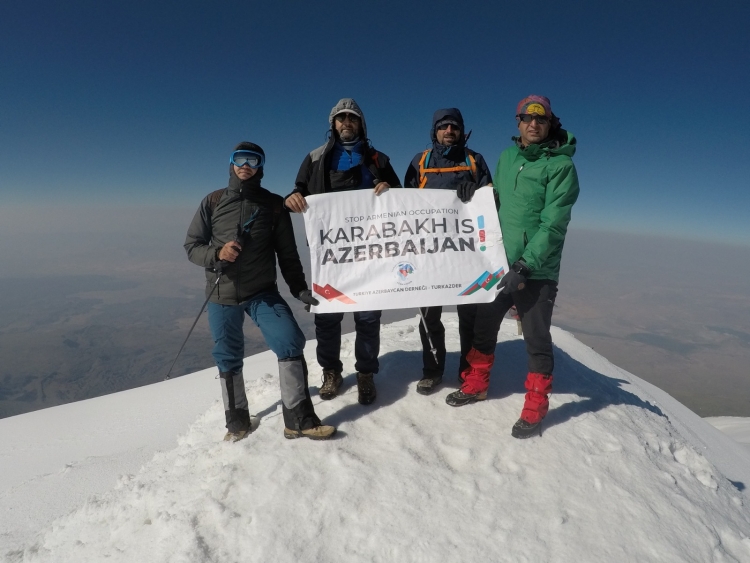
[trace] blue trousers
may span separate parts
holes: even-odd
[[[355,344],[355,368],[358,372],[367,373],[377,373],[379,368],[380,325],[381,311],[362,311],[353,313],[356,333]],[[316,354],[318,362],[323,369],[332,369],[340,372],[344,367],[340,360],[341,338],[341,322],[345,313],[328,313],[324,314],[315,314],[315,321],[317,344]]]
[[[244,336],[242,328],[245,314],[249,315],[260,329],[267,344],[278,358],[283,417],[286,427],[292,429],[306,429],[319,425],[320,421],[315,414],[309,393],[307,368],[303,353],[305,339],[288,305],[278,293],[272,290],[264,292],[239,305],[223,305],[210,302],[208,306],[210,328],[214,341],[213,356],[220,372],[227,428],[231,432],[250,429],[250,421],[243,374]]]
[[[244,336],[242,328],[245,314],[251,317],[261,331],[268,346],[280,360],[301,356],[306,341],[288,305],[277,291],[266,291],[239,305],[223,305],[211,302],[208,305],[209,324],[214,342],[212,354],[220,372],[241,371],[244,357]]]

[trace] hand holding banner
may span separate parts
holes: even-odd
[[[304,214],[306,233],[310,248],[313,293],[321,302],[311,310],[316,313],[390,309],[487,302],[493,301],[496,295],[495,287],[508,269],[498,217],[491,186],[478,189],[470,202],[463,204],[452,190],[393,189],[376,196],[370,189],[308,196],[306,200],[309,207]]]

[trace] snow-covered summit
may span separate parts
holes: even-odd
[[[345,378],[343,395],[324,403],[312,392],[319,416],[340,429],[334,441],[284,441],[274,357],[269,352],[246,359],[245,372],[251,411],[261,420],[252,436],[236,444],[222,442],[223,414],[213,370],[115,395],[0,420],[2,525],[0,557],[10,561],[352,562],[365,561],[566,561],[750,562],[750,450],[742,448],[666,394],[605,360],[566,332],[555,329],[556,363],[554,391],[542,438],[514,440],[509,431],[523,404],[526,349],[512,322],[502,325],[488,401],[460,408],[447,407],[443,398],[454,386],[458,345],[456,316],[444,315],[449,356],[445,388],[427,398],[414,392],[421,373],[421,349],[414,319],[383,326],[377,403],[365,408],[357,403],[354,375]],[[353,374],[353,336],[344,337],[344,368]],[[320,375],[311,341],[306,351],[314,387]],[[122,473],[113,489],[106,475]],[[173,442],[188,419],[193,423]]]

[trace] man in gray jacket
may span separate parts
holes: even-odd
[[[292,294],[308,306],[317,302],[308,288],[296,247],[290,215],[283,207],[283,199],[260,186],[265,158],[262,148],[253,143],[243,142],[236,147],[230,158],[228,187],[212,193],[204,198],[190,225],[184,245],[190,261],[206,269],[209,323],[214,341],[213,356],[220,372],[227,430],[225,441],[239,441],[250,431],[250,418],[242,371],[244,352],[243,320],[246,313],[260,329],[268,345],[278,358],[285,438],[329,439],[335,432],[335,427],[323,425],[315,413],[308,390],[307,367],[303,354],[305,339],[288,305],[279,294],[276,283],[276,259]]]

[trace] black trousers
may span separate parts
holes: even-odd
[[[356,334],[355,341],[355,368],[358,372],[367,373],[379,373],[380,327],[381,311],[359,311],[353,313]],[[318,364],[324,369],[332,369],[340,372],[344,368],[340,359],[341,343],[341,323],[345,313],[326,313],[324,314],[315,314],[314,320],[316,329],[317,347],[316,351]]]
[[[523,334],[528,356],[528,371],[548,375],[553,374],[554,364],[553,349],[550,331],[553,308],[558,289],[557,282],[550,280],[528,280],[524,289],[510,294],[499,293],[493,303],[479,304],[472,310],[465,311],[463,318],[459,315],[459,329],[461,348],[460,370],[468,367],[465,357],[472,347],[484,354],[494,354],[497,341],[497,335],[503,318],[510,308],[515,304],[522,324]]]
[[[442,376],[444,372],[446,352],[445,343],[445,328],[441,321],[442,307],[421,308],[420,310],[424,318],[437,354],[437,363],[431,351],[424,325],[420,318],[419,331],[423,349],[423,377]],[[470,341],[467,348],[464,352],[464,338],[460,327],[464,324],[473,324],[477,305],[472,304],[458,306],[457,310],[459,321],[459,332],[461,340],[462,360],[465,361],[466,354],[471,347]]]
[[[419,326],[419,332],[423,350],[423,377],[431,377],[442,376],[444,371],[446,351],[445,344],[445,328],[441,321],[442,307],[438,306],[437,307],[421,308],[420,310],[425,322],[420,319]],[[430,348],[430,342],[424,325],[426,324],[432,344],[436,350],[437,362]]]

